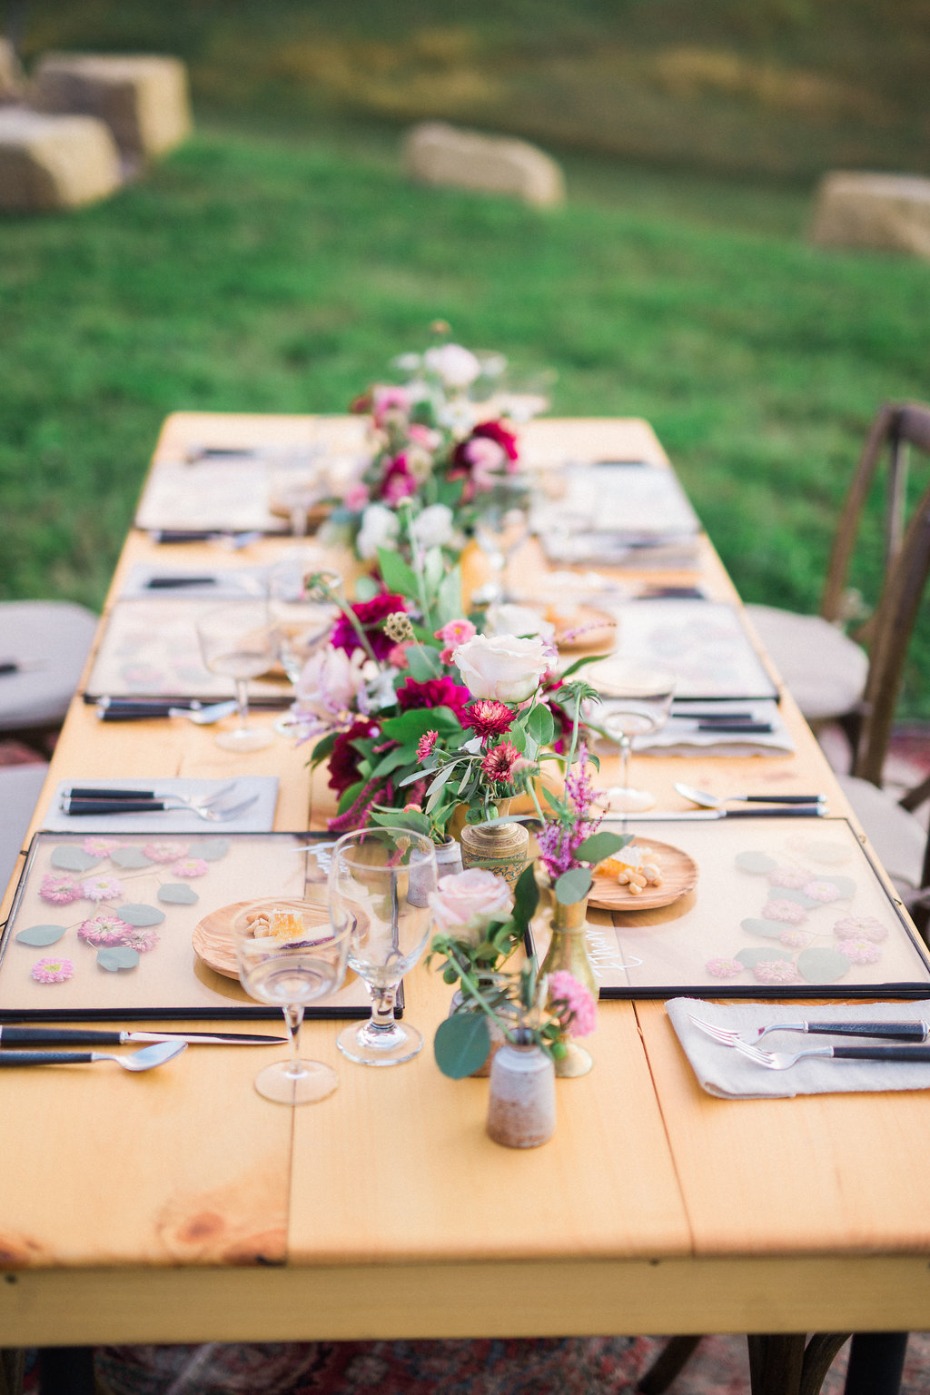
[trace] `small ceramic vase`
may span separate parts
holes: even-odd
[[[492,1060],[487,1120],[487,1132],[491,1139],[501,1145],[514,1148],[528,1148],[540,1146],[552,1136],[556,1123],[553,1061],[542,1049],[531,1041],[515,1044],[504,1042]]]

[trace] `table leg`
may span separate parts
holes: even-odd
[[[22,1395],[25,1360],[25,1352],[21,1349],[5,1348],[0,1350],[0,1395]]]
[[[39,1395],[94,1395],[95,1388],[94,1371],[94,1349],[90,1347],[60,1347],[56,1348],[40,1348],[39,1353]]]
[[[838,1352],[848,1339],[849,1334],[815,1334],[808,1339],[806,1334],[782,1334],[748,1335],[748,1343],[752,1395],[818,1395],[825,1377]]]
[[[902,1377],[908,1338],[908,1333],[862,1333],[853,1335],[844,1395],[898,1395]]]

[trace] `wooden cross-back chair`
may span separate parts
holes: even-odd
[[[834,538],[818,616],[800,615],[771,606],[749,605],[746,612],[806,719],[814,726],[830,721],[841,723],[854,749],[858,739],[861,705],[868,673],[868,651],[876,624],[875,614],[857,617],[862,622],[847,635],[842,628],[862,602],[849,591],[850,572],[860,533],[865,505],[882,464],[887,461],[883,538],[885,575],[900,551],[906,530],[909,464],[913,449],[930,457],[930,406],[911,402],[883,404],[872,422],[844,502]]]

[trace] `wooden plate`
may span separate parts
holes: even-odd
[[[662,877],[661,885],[649,886],[639,895],[632,895],[627,886],[619,884],[613,875],[595,873],[594,884],[588,898],[589,906],[611,910],[633,911],[651,909],[669,905],[693,889],[698,880],[698,866],[690,856],[680,849],[644,836],[637,836],[633,846],[643,853],[644,860],[655,863],[659,867]]]
[[[585,651],[613,648],[616,640],[616,620],[610,613],[590,606],[580,605],[566,615],[565,610],[550,608],[545,615],[556,625],[554,641],[559,649]]]
[[[248,906],[259,902],[244,901],[230,904],[210,913],[199,921],[193,932],[192,943],[195,952],[202,961],[219,974],[238,980],[239,976],[233,925],[237,914]],[[320,923],[328,923],[328,912],[326,906],[320,905]]]

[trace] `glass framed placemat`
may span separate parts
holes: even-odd
[[[274,515],[270,507],[270,479],[268,461],[254,454],[243,453],[201,457],[191,461],[160,461],[152,469],[145,483],[135,517],[136,527],[148,530],[231,531],[285,532],[287,521]]]
[[[105,620],[84,695],[87,701],[97,701],[103,696],[170,699],[215,702],[233,697],[233,678],[207,670],[202,659],[196,631],[197,618],[215,604],[208,598],[159,594],[151,598],[118,600]],[[266,676],[248,681],[249,703],[264,707],[287,707],[293,700],[293,691],[283,672],[272,671]]]
[[[32,840],[0,945],[0,1019],[280,1018],[280,1008],[260,1005],[244,994],[237,975],[231,920],[244,905],[269,897],[302,897],[320,905],[321,922],[326,920],[327,855],[333,841],[329,836],[297,833],[179,835],[168,833],[37,833]],[[308,1018],[366,1018],[371,1007],[367,988],[350,972],[340,992],[307,1008]]]
[[[665,998],[681,995],[715,998],[792,999],[796,998],[927,997],[930,986],[930,956],[898,902],[890,895],[849,821],[843,818],[768,818],[764,816],[734,820],[626,823],[640,860],[651,876],[642,892],[632,894],[616,874],[598,873],[590,899],[588,946],[602,998]],[[535,948],[542,956],[547,948],[548,931],[534,931]]]

